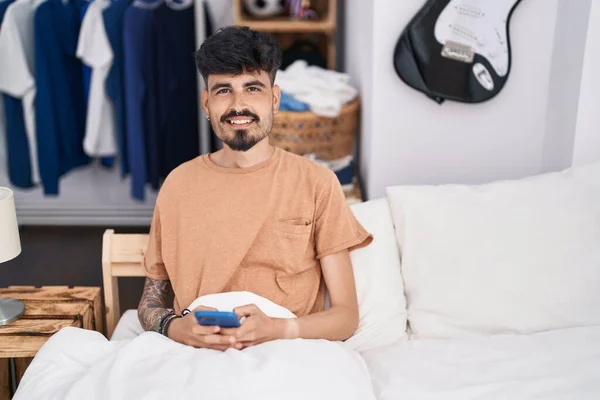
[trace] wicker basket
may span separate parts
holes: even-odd
[[[320,116],[310,111],[303,112],[285,111],[279,112],[275,117],[272,130],[269,136],[272,144],[299,155],[312,154],[323,160],[332,160],[353,154],[359,111],[359,100],[358,95],[353,101],[345,105],[338,116],[332,118]]]

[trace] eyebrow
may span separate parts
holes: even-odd
[[[224,83],[222,82],[220,83],[218,82],[211,87],[211,91],[213,91],[222,88],[232,88],[232,85],[228,83]]]
[[[254,80],[243,84],[243,87],[255,86],[266,87],[261,81],[258,80]]]
[[[218,89],[225,88],[232,88],[232,85],[229,83],[221,82],[217,82],[211,87],[211,91],[214,91]],[[262,87],[266,87],[266,85],[260,81],[258,80],[252,80],[254,81],[250,81],[243,84],[243,87],[258,86]]]

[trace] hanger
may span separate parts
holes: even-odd
[[[153,9],[158,7],[165,1],[163,0],[136,0],[131,4],[134,6],[139,8],[148,9]]]
[[[194,0],[165,0],[166,5],[170,8],[174,10],[181,10],[186,9],[194,5]]]

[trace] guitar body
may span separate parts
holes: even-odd
[[[404,30],[396,45],[394,53],[394,67],[396,72],[405,83],[440,103],[447,100],[469,103],[478,103],[491,99],[501,91],[509,76],[511,65],[511,56],[509,32],[510,17],[520,0],[428,0]]]

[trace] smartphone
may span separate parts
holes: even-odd
[[[207,326],[219,326],[223,328],[236,328],[241,326],[240,321],[235,313],[226,311],[195,311],[195,317],[197,321],[200,325]]]

